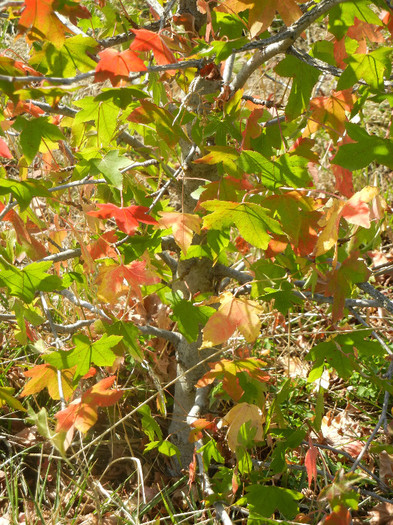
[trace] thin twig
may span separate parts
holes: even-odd
[[[51,313],[49,309],[43,292],[40,292],[40,296],[42,307],[55,340],[55,345],[57,350],[60,350],[62,346],[62,342],[58,336],[57,330],[52,317]],[[57,379],[59,395],[60,400],[62,409],[65,409],[66,405],[62,383],[62,379],[61,370],[57,370]]]
[[[380,427],[385,424],[386,419],[388,410],[388,406],[390,397],[390,393],[387,391],[385,391],[384,399],[381,413],[380,417],[374,429],[356,460],[352,466],[351,471],[355,471],[364,455],[367,452],[370,445],[374,439],[377,434]],[[391,379],[393,375],[393,359],[390,363],[386,376],[387,379]]]

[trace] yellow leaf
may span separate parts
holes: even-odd
[[[256,441],[263,441],[263,424],[265,419],[262,411],[258,406],[247,403],[240,403],[231,409],[222,420],[222,424],[225,426],[229,426],[227,434],[227,440],[228,446],[234,453],[237,447],[241,444],[238,439],[239,430],[244,423],[250,422],[252,427],[256,428],[256,433],[254,439]]]

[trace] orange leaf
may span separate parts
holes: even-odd
[[[133,235],[138,227],[140,222],[147,224],[158,224],[154,218],[147,214],[148,208],[143,206],[135,206],[133,205],[126,208],[120,208],[115,205],[108,203],[110,204],[97,204],[99,210],[86,212],[89,215],[103,219],[110,218],[114,218],[120,230],[129,235]]]
[[[107,257],[112,258],[117,258],[117,253],[115,248],[110,245],[118,241],[118,239],[114,231],[112,230],[107,232],[100,236],[98,240],[93,242],[88,246],[86,248],[90,255],[93,260],[95,260]]]
[[[325,524],[334,525],[349,525],[353,522],[352,521],[350,510],[342,506],[340,506],[339,510],[331,513],[325,519]]]
[[[56,400],[60,399],[58,384],[58,372],[56,368],[49,364],[43,364],[41,365],[37,365],[23,374],[27,377],[31,378],[24,388],[21,394],[22,397],[35,394],[47,388],[51,398]],[[72,381],[76,367],[71,367],[73,368],[61,370],[62,388],[65,400],[68,400],[75,389],[73,388]]]
[[[296,4],[295,0],[276,0],[276,3],[269,0],[226,0],[215,10],[233,13],[239,13],[248,9],[249,11],[249,25],[251,37],[255,37],[262,32],[268,29],[274,18],[277,10],[288,27],[299,18],[302,14],[300,7]]]
[[[305,465],[307,473],[308,479],[308,485],[310,489],[313,478],[316,482],[317,476],[317,465],[316,463],[318,455],[318,449],[314,446],[310,436],[309,437],[309,448],[306,454],[305,459]]]
[[[308,120],[307,125],[302,136],[306,137],[321,128],[325,128],[331,138],[335,141],[345,133],[345,124],[347,121],[346,112],[349,112],[353,107],[356,97],[349,89],[342,91],[334,92],[329,96],[323,96],[314,98],[310,102],[311,115]]]
[[[173,234],[175,241],[181,249],[185,256],[191,244],[194,233],[200,233],[201,218],[198,216],[193,214],[174,212],[160,212],[160,218],[158,222],[160,225],[166,228],[172,228]]]
[[[141,299],[141,293],[139,287],[141,284],[145,285],[157,283],[159,280],[150,270],[146,269],[146,261],[134,261],[127,265],[121,265],[113,264],[106,266],[102,266],[99,271],[96,281],[98,288],[97,295],[100,300],[113,304],[119,296],[129,293]],[[125,279],[128,283],[128,286],[125,282]]]
[[[99,53],[100,60],[96,67],[95,82],[101,82],[110,79],[112,86],[122,85],[123,81],[128,79],[130,72],[135,72],[146,71],[146,67],[143,61],[130,49],[120,52],[109,48]]]
[[[176,63],[177,61],[174,55],[157,33],[144,29],[130,29],[135,34],[135,38],[130,47],[131,50],[141,52],[152,51],[158,65],[162,65]]]
[[[65,32],[70,32],[57,16],[53,5],[56,0],[25,0],[24,4],[25,8],[20,18],[18,26],[21,34],[27,33],[27,41],[43,40],[47,40],[51,42],[57,47],[61,47],[65,41]]]
[[[86,432],[94,425],[97,420],[97,411],[98,407],[107,407],[116,404],[121,398],[123,394],[123,390],[109,390],[117,376],[110,376],[103,379],[87,391],[79,398],[71,402],[67,408],[55,414],[57,422],[56,432],[68,432],[72,427],[82,432]]]
[[[243,298],[236,298],[231,293],[227,292],[220,296],[220,306],[217,311],[208,320],[203,331],[203,348],[208,348],[225,342],[232,336],[237,328],[249,343],[256,340],[260,332],[261,322],[258,316],[261,308],[256,302]]]

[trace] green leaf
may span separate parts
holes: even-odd
[[[23,406],[12,394],[14,393],[15,389],[11,387],[0,387],[0,407],[5,404],[16,410],[26,411],[26,410]]]
[[[29,205],[32,199],[38,196],[47,197],[51,196],[48,190],[37,181],[30,181],[30,180],[19,182],[12,180],[4,179],[0,178],[0,195],[6,195],[11,194],[17,201],[20,207],[21,211],[24,211]]]
[[[76,124],[80,122],[85,122],[94,121],[97,131],[97,139],[99,147],[107,146],[113,138],[117,125],[117,118],[119,113],[119,109],[113,102],[107,101],[104,102],[100,101],[95,97],[90,96],[80,100],[74,101],[74,105],[75,105],[83,109],[77,113],[74,120]]]
[[[258,248],[267,249],[270,240],[270,236],[267,231],[279,234],[283,233],[278,222],[270,217],[267,210],[256,204],[252,203],[238,203],[214,200],[202,203],[202,206],[209,211],[214,212],[204,217],[203,227],[208,229],[213,228],[217,230],[231,226],[233,223],[238,229],[241,236],[248,242]]]
[[[30,62],[34,66],[39,67],[41,71],[45,69],[47,74],[64,78],[73,76],[80,72],[86,72],[95,68],[97,64],[87,53],[95,55],[98,44],[93,38],[80,35],[76,35],[65,40],[63,46],[59,49],[49,42],[45,44],[42,50],[34,54]]]
[[[138,408],[138,412],[141,416],[142,428],[144,432],[148,437],[150,441],[154,441],[156,435],[160,441],[163,439],[162,432],[160,427],[152,416],[150,407],[146,404]]]
[[[381,138],[374,135],[370,135],[358,125],[351,123],[347,123],[346,128],[350,137],[358,142],[341,145],[332,162],[352,171],[365,167],[374,161],[393,169],[393,140]]]
[[[21,270],[9,265],[5,265],[0,262],[0,285],[7,288],[11,295],[18,297],[27,303],[32,302],[37,291],[45,291],[47,292],[63,288],[61,278],[55,275],[50,275],[45,272],[51,267],[52,262],[39,262],[31,263]]]
[[[205,325],[208,319],[216,310],[213,308],[206,306],[202,306],[198,307],[193,305],[191,302],[181,298],[179,294],[171,292],[173,293],[167,295],[166,297],[171,304],[173,313],[171,318],[178,323],[178,330],[186,337],[187,341],[192,342],[197,340],[201,326]]]
[[[286,518],[290,519],[295,517],[298,511],[298,505],[297,501],[303,498],[302,494],[296,491],[274,486],[252,485],[247,488],[247,500],[249,507],[251,520],[256,520],[262,517],[270,517],[278,509]],[[258,523],[256,521],[252,523]]]
[[[122,190],[123,184],[123,175],[120,170],[125,167],[130,165],[130,160],[125,157],[119,157],[119,150],[112,150],[101,160],[95,158],[92,162],[93,164],[109,183],[113,185],[116,189]]]
[[[281,156],[276,162],[272,162],[260,153],[256,151],[243,150],[237,163],[240,168],[246,173],[251,174],[261,174],[261,183],[267,188],[273,190],[282,185],[289,185],[295,187],[307,186],[310,181],[310,176],[307,167],[308,160],[306,158],[287,154]]]
[[[20,144],[24,155],[28,163],[30,165],[40,148],[41,140],[45,139],[45,151],[51,150],[55,148],[59,140],[65,140],[65,138],[59,127],[49,122],[47,117],[39,117],[29,120],[27,120],[21,117],[18,117],[15,123],[15,128],[21,130],[20,139]]]
[[[355,2],[348,2],[342,3],[333,7],[329,10],[329,18],[328,31],[334,35],[338,40],[346,36],[349,27],[353,26],[355,22],[355,17],[359,20],[368,23],[380,26],[383,25],[377,14],[372,11],[369,6],[371,3],[366,0],[358,0]]]
[[[132,322],[121,321],[116,319],[111,323],[103,322],[103,324],[105,331],[108,335],[120,336],[123,338],[119,343],[119,350],[121,349],[123,353],[127,352],[129,354],[138,362],[142,362],[144,358],[144,355],[140,346],[138,343],[138,338],[140,334],[138,329]]]
[[[98,366],[112,366],[118,355],[111,350],[115,346],[122,340],[122,336],[108,336],[105,334],[93,344],[88,337],[82,334],[78,334],[73,337],[73,341],[75,345],[74,349],[70,351],[56,351],[44,356],[43,359],[59,370],[70,368],[76,365],[75,381],[87,373],[92,363]]]
[[[291,90],[285,110],[285,113],[289,120],[296,119],[302,112],[308,108],[313,88],[318,80],[320,74],[319,71],[304,62],[299,60],[293,56],[289,55],[275,67],[275,72],[284,77],[293,77],[293,80]]]
[[[384,76],[389,77],[391,70],[391,62],[392,48],[379,48],[378,50],[365,54],[353,54],[344,60],[348,65],[342,74],[337,85],[337,90],[344,90],[351,87],[362,79],[370,85],[374,89],[384,89]]]

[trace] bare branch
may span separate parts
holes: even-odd
[[[38,261],[36,262],[42,262],[47,261],[58,262],[67,260],[78,257],[81,255],[81,250],[82,249],[79,248],[75,249],[71,249],[62,251],[45,257]]]
[[[243,87],[246,82],[252,73],[265,62],[279,53],[285,52],[296,40],[313,22],[326,13],[333,7],[349,0],[323,0],[309,11],[302,16],[288,28],[273,36],[268,38],[251,42],[232,52],[238,53],[255,49],[259,50],[246,62],[230,86],[233,92]]]
[[[85,308],[92,312],[97,314],[104,318],[105,320],[112,321],[112,319],[100,308],[92,304],[87,301],[80,299],[76,296],[70,290],[66,289],[67,290],[61,290],[57,292],[64,297],[74,304],[82,308]]]
[[[166,330],[157,328],[150,325],[146,325],[142,326],[137,325],[137,328],[143,333],[141,334],[150,335],[164,339],[172,343],[175,347],[179,345],[179,343],[183,341],[183,336],[179,333]]]
[[[389,313],[393,314],[393,302],[368,282],[358,283],[357,282],[357,286],[364,292],[372,297],[378,302],[378,306],[385,308]]]
[[[330,296],[325,296],[321,294],[309,292],[310,291],[292,291],[295,295],[303,299],[307,299],[319,303],[333,304],[334,298]],[[379,305],[378,301],[374,300],[352,299],[345,299],[345,307],[361,307],[363,308],[378,307]]]

